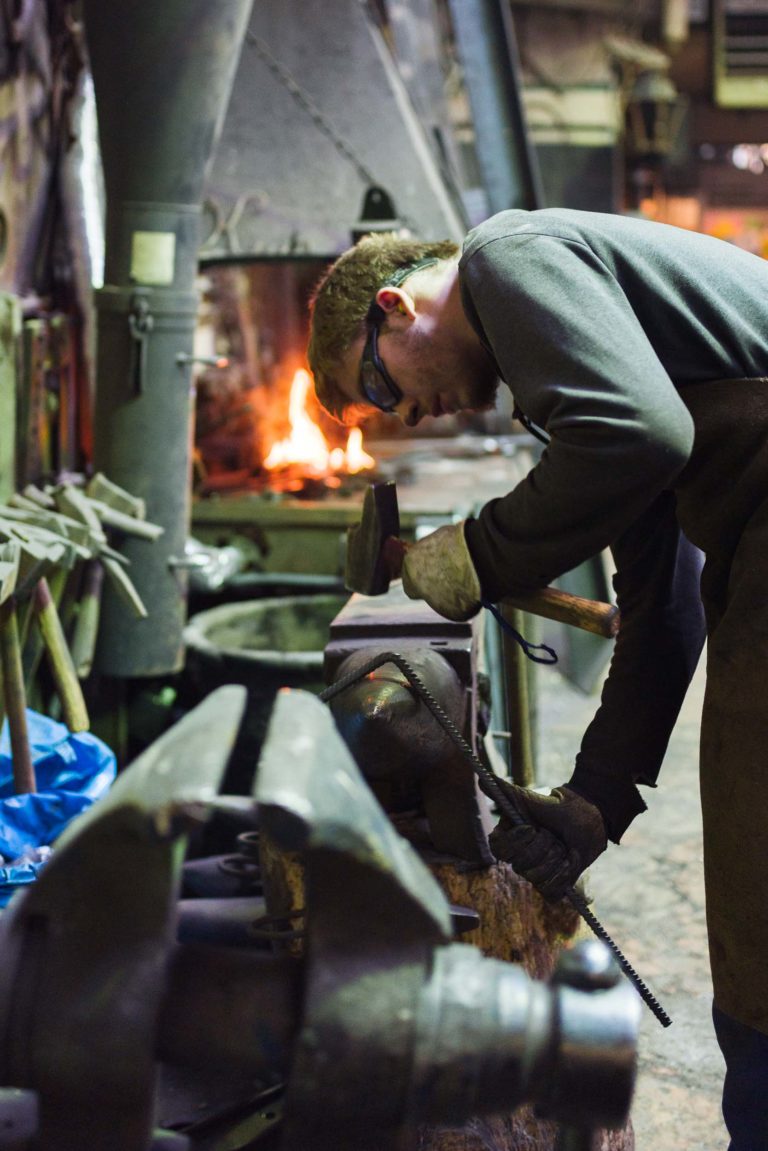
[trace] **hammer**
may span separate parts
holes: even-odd
[[[399,578],[405,553],[410,545],[399,537],[399,515],[395,481],[369,485],[365,495],[361,522],[348,530],[345,585],[350,590],[373,596],[386,593],[391,580]],[[620,618],[617,606],[573,595],[553,587],[547,587],[525,595],[508,597],[503,600],[504,604],[527,612],[570,625],[610,638],[618,633]]]

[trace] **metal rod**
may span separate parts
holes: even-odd
[[[507,699],[507,721],[510,735],[509,762],[512,779],[519,786],[531,786],[534,782],[533,742],[531,728],[528,671],[529,661],[518,643],[503,631],[501,635],[504,687]],[[524,613],[519,609],[500,603],[500,610],[503,616],[519,634],[524,631]]]

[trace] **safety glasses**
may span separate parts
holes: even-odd
[[[393,411],[403,398],[403,393],[389,374],[378,352],[378,339],[380,318],[372,322],[362,355],[360,371],[360,384],[362,392],[368,402],[381,411],[387,413]],[[384,317],[383,311],[377,306],[382,318]]]
[[[369,328],[368,336],[362,353],[360,371],[360,387],[363,395],[368,402],[379,410],[386,413],[392,412],[403,398],[403,393],[387,370],[378,352],[379,327],[387,315],[374,298],[365,317]],[[435,258],[427,258],[399,269],[383,283],[382,287],[399,287],[414,271],[434,265],[439,261]]]

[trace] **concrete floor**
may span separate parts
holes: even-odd
[[[720,1112],[723,1063],[711,1026],[711,990],[704,919],[701,829],[697,772],[697,746],[704,676],[701,667],[692,685],[672,739],[657,790],[643,789],[649,810],[633,822],[620,847],[613,846],[592,866],[589,883],[597,916],[674,1022],[666,1029],[644,1007],[638,1053],[638,1075],[632,1113],[637,1151],[724,1151],[729,1143]],[[554,670],[539,668],[539,781],[551,787],[568,779],[583,731],[597,707],[598,695],[588,697],[576,691]]]

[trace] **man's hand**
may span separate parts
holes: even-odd
[[[530,881],[548,900],[558,900],[572,886],[584,870],[607,848],[607,837],[603,819],[598,807],[566,785],[553,789],[550,795],[545,795],[498,780],[502,789],[525,821],[525,826],[514,826],[503,815],[488,840],[496,858],[510,863],[517,872]]]
[[[420,541],[408,548],[402,567],[403,589],[408,597],[425,601],[437,612],[446,618],[458,621],[469,619],[479,611],[482,594],[479,581],[464,535],[464,520],[456,524],[444,525]]]

